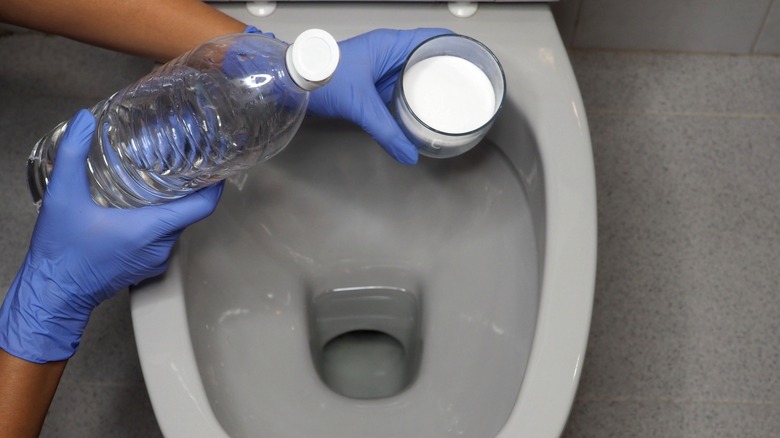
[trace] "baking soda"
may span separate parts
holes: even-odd
[[[411,109],[417,117],[427,125],[439,131],[454,134],[466,133],[481,127],[493,117],[496,109],[496,102],[494,89],[487,75],[478,67],[465,59],[454,56],[442,55],[425,59],[413,65],[404,73],[403,80],[404,94]]]

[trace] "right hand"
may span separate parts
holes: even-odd
[[[86,159],[96,125],[94,115],[83,109],[69,123],[58,148],[56,160],[26,257],[0,309],[0,347],[13,355],[32,362],[47,362],[67,359],[77,350],[81,335],[94,308],[123,288],[166,271],[171,250],[182,231],[189,225],[206,217],[213,212],[221,195],[223,184],[219,183],[167,204],[133,209],[106,208],[95,204],[91,197],[86,167]]]
[[[311,93],[308,109],[309,114],[323,117],[340,118],[351,121],[360,126],[377,141],[382,148],[399,162],[406,164],[415,164],[418,159],[417,149],[406,137],[388,110],[401,69],[410,54],[421,42],[438,35],[452,33],[448,29],[422,28],[413,30],[393,30],[385,29],[375,30],[340,42],[341,60],[331,82]]]

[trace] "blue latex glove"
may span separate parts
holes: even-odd
[[[247,68],[262,72],[268,67],[263,64],[265,61],[262,57],[256,58],[250,55],[254,52],[253,46],[249,43],[240,41],[231,45],[225,54],[222,60],[222,70],[229,78],[242,78],[247,76]],[[258,34],[266,37],[275,39],[275,34],[264,32],[253,26],[248,26],[244,31],[244,33]]]
[[[185,227],[208,216],[214,210],[222,191],[222,183],[214,185],[164,205],[134,209],[103,208],[95,204],[90,196],[86,170],[86,158],[95,128],[94,115],[83,109],[71,120],[58,148],[56,163],[34,230],[28,253],[0,309],[0,347],[13,355],[28,361],[40,363],[67,359],[75,353],[92,310],[101,302],[124,288],[165,271],[172,247]]]
[[[308,109],[308,114],[317,116],[346,119],[360,126],[378,142],[380,146],[401,163],[414,164],[418,159],[417,150],[405,136],[388,110],[393,94],[394,88],[404,62],[415,47],[425,40],[437,35],[453,32],[445,29],[424,28],[413,30],[396,30],[380,29],[357,36],[339,43],[341,54],[340,62],[331,82],[311,93]]]

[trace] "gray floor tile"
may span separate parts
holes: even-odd
[[[780,57],[749,57],[714,55],[670,54],[620,52],[574,51],[570,55],[586,106],[589,111],[596,110],[667,113],[726,113],[757,116],[769,114],[780,115]]]
[[[682,118],[625,116],[594,116],[590,118],[598,176],[599,252],[596,297],[589,347],[580,392],[585,397],[643,397],[780,401],[780,374],[777,367],[780,352],[780,300],[776,300],[780,284],[780,225],[776,219],[780,212],[780,156],[775,145],[780,144],[780,120],[750,120],[723,118]]]
[[[0,57],[3,61],[0,65],[0,96],[8,94],[34,96],[87,98],[94,103],[107,97],[149,72],[154,65],[151,61],[98,48],[63,38],[34,32],[27,32],[0,37]]]
[[[0,107],[0,188],[0,206],[0,284],[0,297],[4,297],[7,289],[24,258],[37,214],[27,186],[26,161],[35,142],[58,123],[71,117],[77,110],[88,104],[88,99],[69,98],[31,97],[22,94],[3,97]]]
[[[735,403],[726,401],[721,403],[693,403],[686,405],[684,428],[686,436],[725,438],[776,437],[780,428],[780,403]]]
[[[66,370],[66,374],[63,378],[70,382],[128,384],[143,385],[144,382],[133,332],[128,292],[124,290],[113,298],[102,303],[92,314],[78,351],[70,361]]]
[[[107,437],[118,438],[153,438],[162,436],[153,413],[146,389],[143,385],[98,384],[81,382],[77,383],[62,382],[54,399],[41,434],[41,438],[103,438]]]
[[[632,438],[669,438],[682,437],[684,418],[683,406],[674,403],[654,402],[609,401],[576,401],[573,407],[571,415],[562,438],[602,438],[609,437]]]
[[[780,405],[724,402],[718,403],[702,403],[686,401],[660,400],[589,400],[577,402],[573,408],[572,416],[563,435],[564,438],[610,437],[667,438],[769,438],[777,436],[777,431],[780,427]]]

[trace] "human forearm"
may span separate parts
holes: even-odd
[[[9,437],[37,437],[39,433],[50,404],[58,385],[67,361],[52,362],[40,364],[26,361],[18,358],[0,349],[0,410],[0,437],[4,438]]]
[[[243,32],[244,24],[197,0],[134,0],[116,1],[94,0],[72,0],[66,3],[56,0],[2,0],[0,4],[0,20],[13,24],[60,35],[91,44],[160,61],[166,61],[215,36]]]

